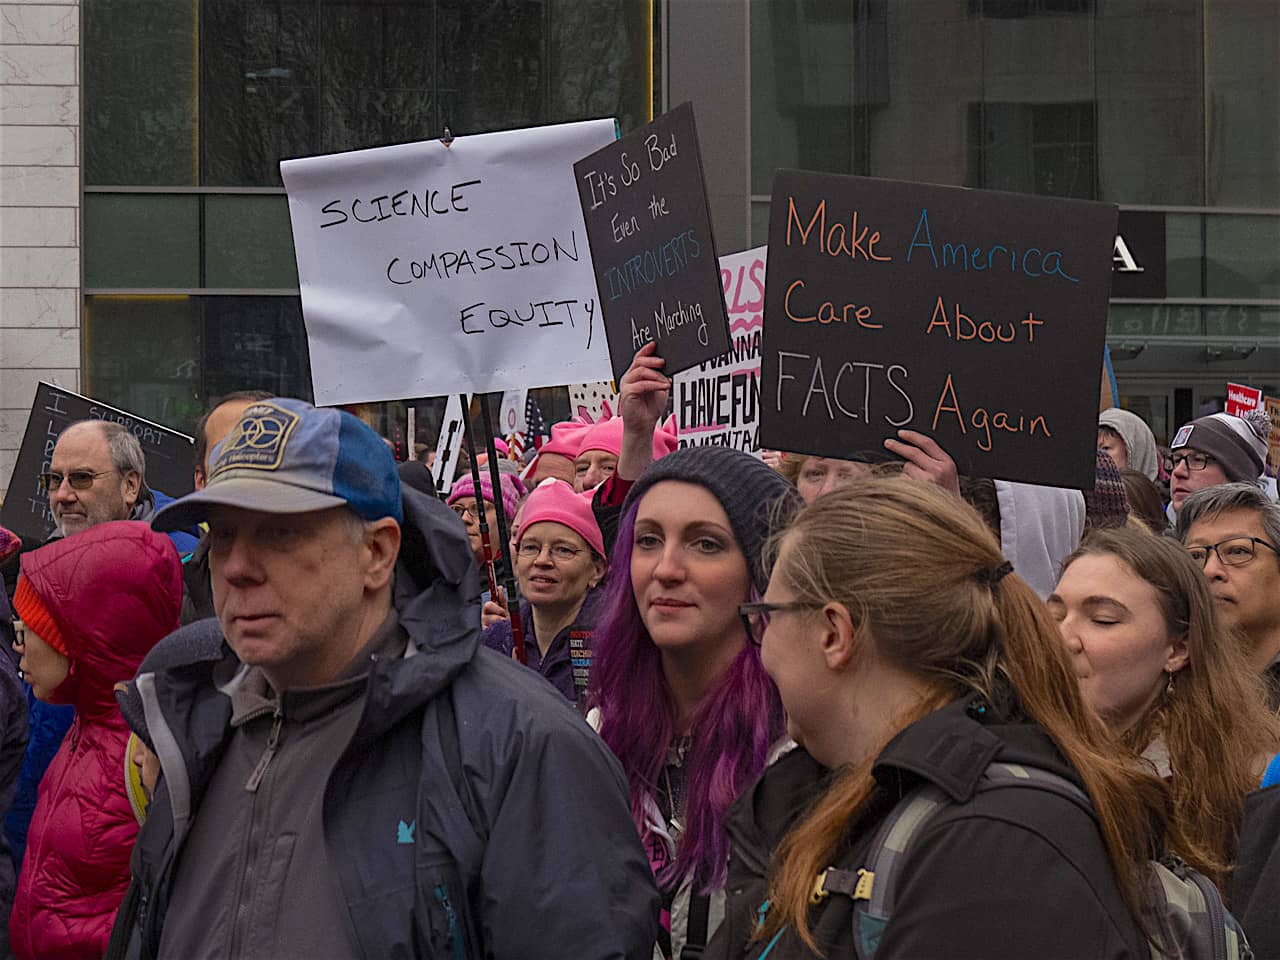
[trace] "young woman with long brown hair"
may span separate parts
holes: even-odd
[[[1245,795],[1256,788],[1267,759],[1280,748],[1280,724],[1267,708],[1264,687],[1234,635],[1219,622],[1207,580],[1186,551],[1174,541],[1134,529],[1121,528],[1093,531],[1066,561],[1057,589],[1048,599],[1049,610],[1058,623],[1085,699],[1133,754],[1144,756],[1171,785],[1172,813],[1184,846],[1177,852],[1199,871],[1211,877],[1225,893],[1235,854]]]
[[[850,874],[868,864],[874,836],[898,802],[920,785],[938,786],[947,799],[899,856],[895,903],[879,934],[876,960],[953,957],[1144,958],[1150,955],[1137,912],[1143,896],[1137,867],[1158,851],[1166,792],[1161,780],[1123,759],[1084,702],[1055,628],[1042,603],[1004,560],[994,537],[974,510],[936,487],[902,478],[870,479],[825,495],[806,507],[778,542],[777,558],[763,603],[744,607],[762,644],[762,658],[787,707],[789,732],[804,748],[777,762],[735,807],[732,818],[731,916],[709,957],[852,958],[856,894],[831,889],[823,872]],[[1080,803],[1042,789],[979,787],[992,762],[1051,772],[1085,790],[1091,803]],[[750,879],[768,859],[767,887]]]

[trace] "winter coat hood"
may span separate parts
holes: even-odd
[[[157,641],[176,627],[182,595],[181,565],[171,540],[137,521],[104,523],[31,552],[22,558],[22,575],[48,611],[66,645],[71,670],[53,697],[76,708],[74,721],[41,782],[10,926],[11,948],[20,959],[63,960],[103,955],[113,920],[127,886],[129,855],[137,832],[139,811],[133,806],[126,785],[128,732],[115,700],[113,684],[130,679],[145,655]]]
[[[182,573],[177,551],[169,537],[154,532],[144,522],[118,521],[100,524],[74,536],[57,540],[22,556],[21,574],[45,605],[65,641],[71,665],[67,680],[52,693],[57,702],[73,704],[81,715],[94,718],[119,716],[113,690],[114,684],[131,678],[145,655],[158,640],[177,628],[182,595]]]

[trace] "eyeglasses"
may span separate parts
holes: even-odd
[[[479,520],[479,506],[462,506],[458,504],[450,506],[456,514],[464,519],[468,515]],[[490,504],[486,501],[485,506],[486,511],[490,508]]]
[[[15,638],[13,645],[15,649],[21,651],[25,649],[26,631],[25,624],[20,620],[14,620],[13,625],[15,632]]]
[[[764,632],[768,628],[770,616],[777,612],[820,609],[820,605],[802,602],[774,603],[762,602],[743,603],[738,607],[738,612],[750,641],[755,646],[761,645]]]
[[[526,560],[536,560],[543,554],[544,548],[554,563],[571,562],[584,551],[565,544],[555,544],[545,545],[529,541],[521,543],[517,550],[518,558]]]
[[[1187,547],[1187,551],[1191,557],[1203,567],[1207,566],[1207,561],[1210,553],[1215,554],[1222,565],[1229,566],[1242,566],[1252,561],[1256,555],[1256,545],[1261,545],[1280,555],[1280,549],[1268,542],[1256,537],[1233,537],[1212,545],[1196,545]]]
[[[116,472],[116,470],[97,472],[85,470],[78,470],[65,474],[54,472],[42,473],[39,478],[42,487],[45,493],[50,493],[60,488],[65,478],[74,490],[85,490],[90,488],[98,478]]]
[[[1171,472],[1185,463],[1189,471],[1201,471],[1207,468],[1210,464],[1217,463],[1216,459],[1212,456],[1197,452],[1173,453],[1165,462],[1167,471]]]

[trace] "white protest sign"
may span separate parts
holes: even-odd
[[[573,383],[566,385],[569,393],[571,416],[576,417],[585,422],[594,423],[609,419],[618,414],[618,394],[612,381]]]
[[[616,138],[614,120],[596,120],[455,138],[449,148],[435,140],[281,162],[281,175],[287,189],[316,404],[329,405],[468,392],[486,392],[609,376],[610,362],[572,163]]]
[[[432,471],[435,488],[440,495],[447,495],[451,488],[459,456],[465,437],[466,418],[469,414],[470,394],[466,396],[468,409],[463,409],[461,398],[458,394],[450,394],[447,399],[436,449],[436,455]]]
[[[675,376],[673,405],[677,420],[680,446],[719,445],[758,454],[760,449],[758,437],[760,360],[767,247],[762,246],[745,252],[723,256],[719,260],[732,346],[728,353]]]
[[[509,449],[509,458],[519,462],[524,451],[526,428],[526,421],[528,389],[506,390],[501,399],[499,418],[499,434],[507,442]]]

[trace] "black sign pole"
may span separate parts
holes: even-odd
[[[527,663],[519,614],[518,596],[514,574],[514,558],[510,556],[511,545],[501,493],[500,474],[497,462],[497,454],[488,403],[489,394],[480,394],[481,416],[488,452],[488,462],[499,536],[507,562],[501,569],[507,600],[507,604],[512,630],[514,656],[521,664]]]
[[[498,599],[497,583],[495,577],[493,555],[486,512],[483,506],[484,501],[473,430],[469,410],[465,395],[460,395],[463,407],[464,438],[469,455],[477,520],[480,532],[490,594],[495,603]],[[494,496],[499,496],[495,491]]]

